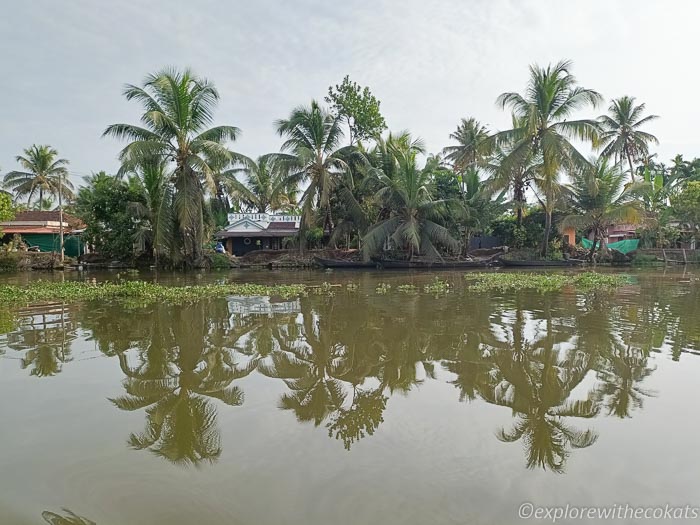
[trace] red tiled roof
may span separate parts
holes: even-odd
[[[30,210],[17,213],[13,221],[8,221],[8,225],[14,222],[60,222],[60,212],[57,210],[46,211]],[[64,222],[69,224],[70,229],[81,229],[85,228],[85,224],[79,219],[71,215],[64,212],[63,217]]]
[[[14,227],[10,226],[0,228],[0,234],[4,235],[7,234],[59,234],[59,227],[42,227],[22,226],[18,226]]]
[[[276,230],[295,231],[299,229],[295,227],[295,222],[279,221],[275,221],[268,224],[267,230]]]

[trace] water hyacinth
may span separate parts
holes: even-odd
[[[54,282],[38,281],[26,286],[0,285],[0,305],[18,305],[44,301],[59,301],[72,302],[96,300],[139,300],[146,302],[184,303],[208,298],[225,297],[230,295],[249,296],[278,296],[284,298],[296,297],[307,293],[307,287],[301,284],[281,285],[268,285],[244,283],[195,285],[191,286],[169,286],[141,281],[130,281],[95,283],[71,281],[63,282]]]
[[[622,275],[603,274],[592,272],[587,272],[575,274],[549,274],[517,273],[474,273],[466,275],[465,279],[470,282],[469,290],[478,292],[493,291],[502,292],[524,290],[535,290],[542,293],[556,291],[571,286],[583,291],[588,291],[596,289],[612,289],[629,283],[629,277]]]

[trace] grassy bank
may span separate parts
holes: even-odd
[[[506,292],[504,291],[534,290],[540,292],[547,292],[560,290],[566,287],[573,287],[585,291],[597,289],[612,289],[629,283],[628,277],[621,275],[603,274],[592,272],[588,272],[573,274],[541,274],[508,272],[510,273],[477,273],[465,275],[465,279],[470,282],[469,289],[476,292],[493,291]]]
[[[229,284],[220,284],[185,286],[168,286],[140,281],[92,283],[70,281],[66,282],[52,282],[38,281],[26,286],[0,285],[0,305],[18,305],[44,301],[61,301],[72,302],[79,301],[123,299],[128,300],[140,300],[146,302],[157,302],[180,303],[215,297],[225,297],[230,295],[249,296],[276,296],[284,298],[296,297],[306,292],[306,286],[297,284],[289,285]]]

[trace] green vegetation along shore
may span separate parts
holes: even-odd
[[[275,247],[302,254],[309,249],[356,250],[363,258],[430,259],[465,256],[469,251],[501,244],[511,248],[515,259],[582,259],[617,262],[615,249],[607,246],[622,238],[639,240],[639,248],[695,248],[700,237],[700,158],[688,160],[677,154],[666,166],[652,150],[660,142],[648,129],[658,118],[633,96],[620,94],[606,103],[602,94],[579,83],[570,60],[547,65],[531,65],[519,91],[505,91],[495,101],[511,119],[510,129],[496,130],[473,117],[453,116],[457,124],[444,147],[430,152],[416,133],[391,131],[373,91],[345,77],[339,85],[330,86],[325,101],[309,100],[275,122],[274,128],[283,141],[280,149],[252,159],[234,148],[241,131],[234,125],[213,125],[219,94],[213,83],[189,70],[166,69],[148,76],[140,85],[127,84],[123,94],[141,114],[140,124],[116,123],[106,127],[103,136],[121,141],[120,168],[112,175],[97,169],[75,188],[70,181],[69,164],[51,145],[31,145],[16,157],[18,167],[1,178],[8,194],[0,198],[0,221],[7,221],[23,210],[54,210],[56,200],[80,225],[80,237],[93,261],[174,268],[229,266],[232,261],[221,251],[235,249],[216,244],[232,213],[287,214],[298,224]],[[4,246],[6,251],[26,250],[31,241],[18,235]]]

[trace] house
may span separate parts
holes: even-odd
[[[3,242],[8,242],[15,235],[19,235],[28,247],[35,247],[42,252],[58,252],[60,248],[60,212],[56,210],[52,211],[43,211],[34,210],[18,212],[13,220],[0,223],[1,232]],[[79,235],[84,230],[85,226],[80,220],[63,212],[64,249],[67,256],[74,257],[81,255],[84,251]]]
[[[216,233],[215,237],[223,243],[227,253],[239,256],[254,250],[278,250],[286,248],[287,241],[298,235],[301,216],[297,215],[257,213],[229,213],[228,218],[228,225],[222,230]]]
[[[608,227],[605,240],[606,244],[614,243],[619,241],[638,238],[636,231],[639,226],[631,224],[617,224]]]

